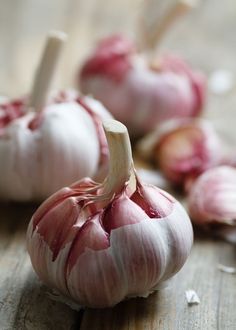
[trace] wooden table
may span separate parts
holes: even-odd
[[[170,283],[168,287],[152,295],[147,299],[133,299],[122,303],[112,309],[100,310],[87,309],[78,313],[63,304],[50,299],[47,289],[38,280],[32,270],[25,246],[25,233],[29,219],[37,206],[32,205],[0,204],[0,330],[18,329],[41,330],[55,329],[108,330],[168,330],[217,329],[236,330],[236,276],[220,272],[217,268],[218,263],[236,267],[235,246],[205,237],[196,237],[190,258],[180,272]],[[131,0],[89,0],[83,1],[67,0],[39,1],[36,5],[25,0],[17,1],[0,1],[0,38],[1,42],[0,59],[1,66],[0,89],[3,93],[13,95],[28,90],[32,76],[31,72],[38,59],[33,56],[42,46],[43,38],[47,30],[53,27],[65,29],[71,36],[58,77],[56,84],[62,86],[70,85],[77,62],[81,60],[96,37],[111,31],[132,31],[134,19],[137,12],[139,1]],[[209,74],[215,69],[224,68],[236,73],[235,55],[236,51],[235,31],[236,27],[236,5],[234,0],[217,1],[213,0],[205,0],[200,7],[175,25],[161,45],[161,49],[169,48],[183,54],[194,64],[202,68]],[[211,118],[218,129],[232,140],[236,141],[235,130],[236,92],[235,89],[226,96],[209,95],[207,116]],[[186,289],[195,289],[201,300],[200,305],[189,307],[185,299]]]

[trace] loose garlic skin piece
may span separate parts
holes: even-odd
[[[155,290],[161,283],[174,275],[184,264],[190,252],[193,240],[193,234],[190,219],[182,206],[169,194],[158,188],[141,182],[133,171],[131,152],[125,127],[121,123],[114,122],[105,126],[110,152],[110,166],[109,175],[103,184],[97,184],[87,177],[68,188],[61,189],[42,204],[33,216],[29,225],[27,235],[27,245],[33,267],[41,280],[58,291],[65,296],[83,306],[103,308],[113,306],[125,299],[137,296],[146,297]],[[115,132],[111,126],[115,123]]]
[[[197,178],[192,187],[189,193],[188,200],[188,204],[189,214],[193,222],[198,225],[221,224],[236,225],[236,169],[229,166],[218,166],[207,171]]]
[[[74,181],[85,176],[95,177],[103,167],[104,171],[108,164],[108,150],[101,124],[101,119],[110,118],[110,115],[100,103],[94,100],[77,96],[76,98],[68,93],[68,97],[65,101],[67,92],[63,92],[64,101],[51,102],[40,113],[28,111],[25,104],[24,113],[19,112],[19,118],[13,119],[0,129],[0,170],[1,174],[0,183],[0,199],[20,201],[40,201],[46,198],[59,189],[64,186],[70,184]],[[100,173],[104,179],[105,173]],[[63,94],[57,94],[58,98]]]
[[[174,56],[164,56],[158,59],[157,63],[151,63],[143,56],[137,53],[133,44],[123,36],[112,36],[101,41],[98,45],[94,52],[83,65],[80,75],[80,89],[86,94],[90,94],[102,102],[115,118],[126,125],[132,138],[139,137],[151,131],[158,125],[167,119],[193,117],[197,116],[202,110],[205,98],[205,79],[201,74],[190,69],[184,61]]]

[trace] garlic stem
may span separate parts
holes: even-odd
[[[31,93],[29,104],[29,109],[33,108],[34,111],[41,111],[45,104],[46,103],[48,94],[50,87],[52,81],[62,48],[67,36],[64,32],[58,31],[53,31],[49,33],[42,57],[35,75],[32,88]]]
[[[150,29],[150,33],[146,37],[146,48],[153,51],[157,46],[160,42],[160,41],[176,20],[185,14],[191,9],[197,5],[198,0],[178,0],[173,4],[167,12],[165,16],[159,20],[157,18],[157,20]]]
[[[131,147],[129,136],[127,129],[123,124],[117,121],[113,120],[108,120],[103,123],[104,129],[108,143],[110,159],[109,164],[109,172],[107,177],[104,183],[103,193],[113,197],[114,194],[118,194],[129,180],[133,170],[133,163]]]

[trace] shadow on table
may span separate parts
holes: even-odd
[[[31,274],[23,291],[22,295],[15,318],[15,326],[17,329],[44,330],[79,330],[88,330],[135,329],[142,329],[146,322],[156,319],[157,311],[160,319],[163,317],[163,312],[166,311],[166,306],[161,306],[159,302],[167,299],[168,291],[155,292],[147,298],[137,298],[124,301],[112,308],[106,309],[86,309],[85,313],[82,309],[80,312],[76,312],[66,305],[60,302],[51,299],[47,288],[38,281],[33,274]]]
[[[150,328],[152,319],[158,322],[157,315],[159,320],[162,318],[165,306],[161,306],[160,302],[169,298],[166,297],[168,291],[162,290],[154,293],[147,298],[134,298],[120,303],[113,308],[103,309],[86,309],[81,324],[81,330],[105,330],[138,329],[146,329],[145,324],[148,330],[153,328]],[[162,297],[164,294],[165,298]]]
[[[79,329],[79,325],[81,317],[82,312],[76,312],[66,305],[60,302],[51,299],[48,290],[45,286],[40,283],[33,272],[31,272],[27,280],[24,288],[21,293],[21,298],[18,306],[14,324],[16,329],[45,330],[55,330],[53,329],[62,330]]]
[[[214,225],[202,227],[194,226],[194,234],[195,240],[204,241],[216,241],[214,242],[221,241],[226,242],[232,244],[236,247],[236,226],[219,224],[212,224]]]
[[[25,231],[31,218],[33,214],[36,210],[39,205],[40,204],[30,203],[19,203],[11,202],[13,203],[8,202],[10,203],[0,203],[0,232],[6,232],[7,234],[12,233],[16,231],[23,230]]]

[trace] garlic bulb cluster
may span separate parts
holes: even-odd
[[[201,111],[204,103],[205,95],[205,78],[198,72],[194,71],[182,60],[174,56],[164,56],[157,60],[155,64],[151,63],[143,56],[137,53],[133,44],[123,36],[118,35],[110,37],[100,42],[94,52],[87,60],[84,64],[80,73],[80,88],[84,93],[91,94],[97,99],[101,101],[104,105],[114,116],[118,120],[124,123],[127,127],[132,137],[138,137],[149,132],[162,122],[168,119],[186,117],[196,117]]]
[[[188,202],[189,213],[193,222],[199,225],[218,224],[236,225],[236,169],[229,166],[221,166],[210,169],[197,178],[189,193]]]
[[[159,284],[172,276],[182,267],[188,256],[192,245],[193,236],[191,222],[183,207],[169,194],[158,188],[141,182],[134,171],[128,132],[124,125],[111,119],[104,124],[110,152],[110,163],[109,174],[101,185],[88,178],[79,181],[69,187],[61,189],[42,204],[33,216],[29,225],[27,235],[27,245],[33,267],[41,280],[61,293],[81,305],[93,307],[107,307],[112,306],[127,298],[137,296],[145,297],[158,288]]]
[[[164,124],[158,129],[142,140],[139,145],[140,152],[145,156],[153,159],[168,179],[175,185],[188,186],[192,180],[207,169],[217,165],[222,161],[223,156],[221,142],[212,125],[207,121],[200,119],[188,119],[184,120],[178,120],[170,121]]]
[[[103,119],[107,119],[111,116],[100,103],[90,98],[85,98],[71,92],[63,92],[55,96],[41,112],[29,111],[24,101],[11,102],[1,105],[1,109],[6,110],[6,115],[3,119],[0,131],[0,198],[19,201],[42,200],[64,186],[70,184],[79,178],[86,176],[94,177],[99,174],[104,178],[108,162],[108,149],[101,122]]]

